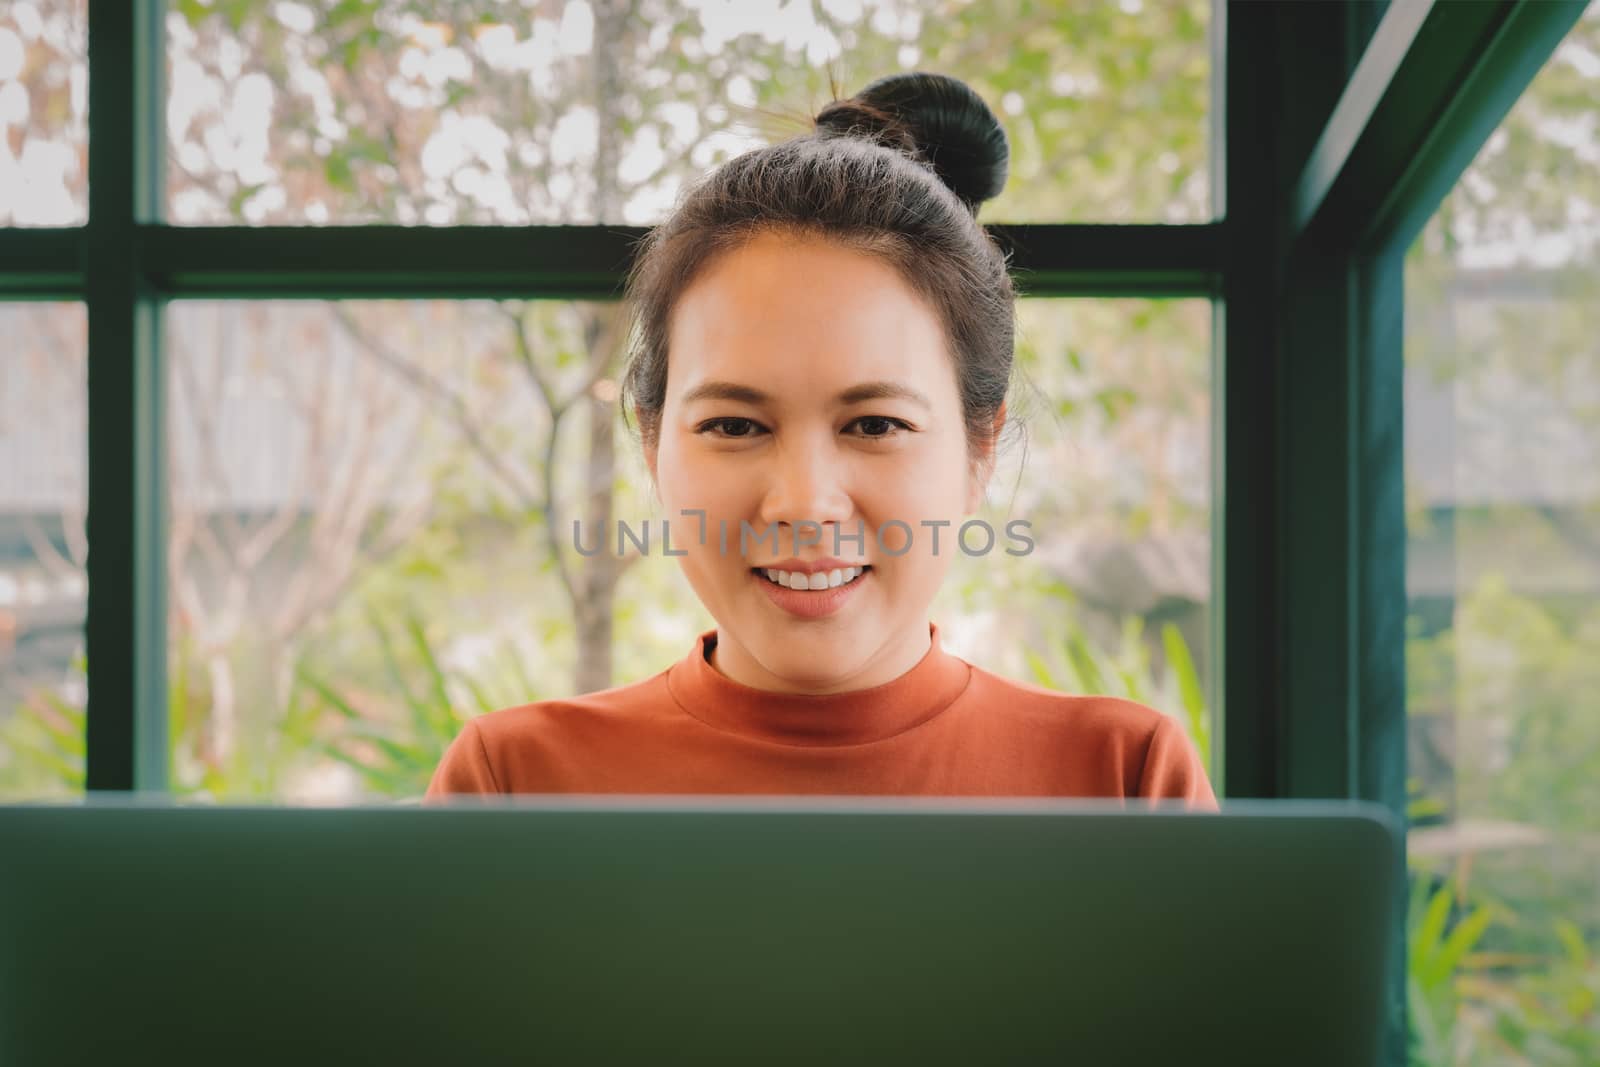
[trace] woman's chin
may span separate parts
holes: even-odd
[[[822,626],[778,623],[776,627],[764,626],[757,630],[745,630],[746,634],[760,633],[759,637],[746,644],[750,654],[771,674],[797,689],[822,690],[848,687],[852,676],[860,670],[862,655],[872,650],[865,648],[860,636],[839,625]]]

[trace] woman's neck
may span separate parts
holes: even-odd
[[[892,681],[906,674],[926,656],[931,647],[930,630],[925,621],[879,649],[863,666],[847,675],[823,682],[788,679],[775,674],[760,663],[745,646],[730,634],[720,630],[709,657],[712,667],[734,682],[756,689],[802,695],[826,695],[872,688]]]

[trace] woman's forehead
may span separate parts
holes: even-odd
[[[955,402],[955,377],[937,335],[919,342],[903,333],[876,338],[877,344],[860,337],[847,340],[753,337],[746,343],[695,344],[675,341],[669,358],[668,401],[686,402],[691,394],[775,406],[794,404],[836,406],[841,395],[873,385],[902,385],[926,398],[930,407],[939,408]],[[765,394],[764,398],[745,397],[725,386],[741,386]],[[878,388],[879,399],[891,390]]]
[[[938,317],[892,265],[876,256],[816,239],[788,240],[768,235],[719,255],[699,271],[676,303],[674,327],[691,325],[703,332],[770,331],[774,321],[807,327],[807,333],[829,330],[846,333],[897,328],[924,320],[932,326]]]
[[[688,375],[719,377],[745,372],[871,377],[930,373],[943,356],[942,327],[936,315],[901,281],[890,266],[855,253],[841,252],[842,271],[820,271],[815,248],[808,247],[787,258],[770,244],[743,261],[734,253],[696,280],[675,307],[669,344],[673,363]]]

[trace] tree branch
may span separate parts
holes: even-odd
[[[407,360],[387,350],[383,345],[366,334],[343,307],[334,303],[334,317],[358,345],[379,363],[403,379],[443,412],[468,445],[513,494],[521,506],[530,511],[538,507],[537,493],[514,468],[510,467],[477,429],[472,413],[463,399],[450,387]]]

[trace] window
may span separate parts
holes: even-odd
[[[0,226],[59,226],[83,223],[87,214],[87,0],[17,0],[0,7]]]
[[[582,558],[571,549],[571,522],[603,514],[660,530],[638,448],[616,416],[617,353],[586,349],[586,337],[613,337],[620,304],[549,301],[176,302],[167,309],[168,400],[172,503],[169,537],[169,674],[173,788],[182,795],[310,801],[417,796],[468,715],[643,679],[675,662],[711,622],[673,561],[656,552],[620,567],[614,553]],[[1072,691],[1108,691],[1146,702],[1176,717],[1207,755],[1213,728],[1205,702],[1209,558],[1210,306],[1206,301],[1033,300],[1020,305],[1019,360],[1050,407],[1017,405],[1030,427],[1027,455],[1015,448],[994,478],[983,518],[998,532],[1013,518],[1028,518],[1035,547],[1025,555],[959,556],[933,610],[953,651],[1013,676]],[[555,500],[556,548],[545,527],[545,500]]]
[[[821,4],[644,0],[629,7],[578,1],[533,6],[469,0],[431,6],[392,0],[243,4],[174,0],[167,16],[169,75],[168,217],[178,224],[653,224],[664,217],[683,182],[756,144],[791,133],[828,98],[828,71],[837,73],[847,94],[881,74],[923,67],[964,78],[1000,110],[1013,147],[1007,192],[985,208],[986,221],[1196,222],[1209,220],[1210,0],[1139,0],[1079,5],[911,0],[825,0]]]
[[[1406,441],[1408,544],[1410,770],[1414,826],[1408,846],[1415,887],[1411,933],[1412,1027],[1427,1064],[1590,1063],[1600,1061],[1595,1005],[1600,985],[1600,655],[1600,345],[1600,192],[1595,165],[1600,159],[1600,4],[1588,11],[1479,154],[1409,253],[1407,266]]]
[[[82,791],[84,783],[86,678],[84,669],[86,453],[86,320],[81,304],[0,303],[0,334],[10,341],[0,360],[0,799],[60,796]]]

